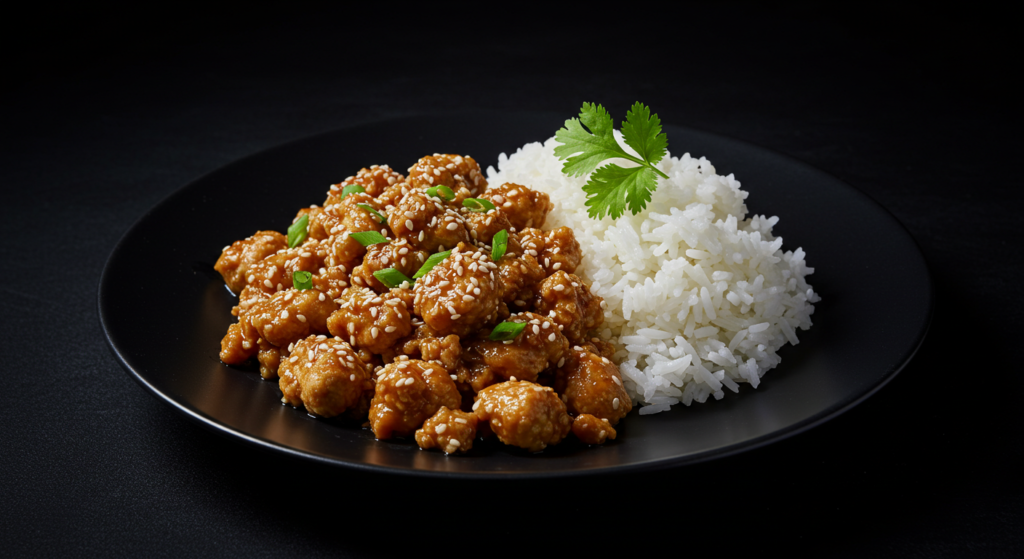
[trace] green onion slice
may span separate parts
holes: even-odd
[[[414,275],[413,278],[417,279],[425,275],[430,272],[432,268],[438,264],[450,255],[452,250],[436,253],[430,256],[421,267]]]
[[[489,336],[489,340],[496,341],[503,341],[515,339],[526,327],[527,325],[526,321],[521,323],[505,321],[497,325],[492,331]]]
[[[293,248],[306,240],[308,236],[308,224],[309,220],[308,215],[304,215],[293,223],[287,230],[287,237],[289,248]]]
[[[494,235],[492,242],[492,260],[496,261],[500,260],[507,250],[507,245],[509,236],[507,230],[503,229]]]
[[[378,218],[380,223],[384,223],[386,221],[386,217],[379,212],[371,206],[365,203],[361,203],[356,205],[374,215],[377,219]]]
[[[341,193],[339,200],[343,200],[347,195],[354,193],[364,193],[365,189],[361,185],[355,184],[349,184],[344,187]]]
[[[349,236],[357,241],[365,247],[366,246],[383,243],[387,243],[388,239],[378,232],[374,231],[366,231],[364,232],[350,233]]]
[[[311,272],[298,270],[293,273],[293,287],[298,290],[304,290],[311,289],[313,285],[311,280],[312,276]]]
[[[426,190],[428,196],[435,197],[439,197],[445,200],[453,200],[455,196],[454,192],[448,187],[444,185],[440,185],[431,187]]]
[[[394,288],[399,287],[406,283],[410,286],[414,283],[414,280],[409,278],[399,271],[393,268],[389,268],[376,271],[372,275],[388,288]]]
[[[494,204],[488,200],[480,198],[468,198],[463,201],[463,206],[472,211],[478,213],[483,213],[495,209]]]

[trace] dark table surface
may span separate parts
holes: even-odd
[[[390,10],[325,12],[299,7],[285,9],[123,12],[100,4],[4,21],[7,85],[2,93],[0,293],[0,369],[10,382],[0,399],[0,544],[6,555],[121,556],[241,555],[380,556],[427,550],[485,549],[499,555],[523,554],[537,541],[573,546],[573,556],[636,551],[669,542],[663,553],[710,555],[786,553],[825,556],[1016,557],[1022,550],[1020,358],[1011,336],[1022,331],[1022,270],[1015,212],[1021,201],[1019,119],[1010,14],[889,8],[880,13],[782,4],[685,7],[645,20],[617,13],[517,15],[472,21],[452,11],[397,15]],[[934,322],[920,353],[894,380],[865,402],[832,421],[775,444],[711,462],[664,471],[545,481],[418,480],[327,467],[255,449],[204,430],[144,391],[121,369],[107,347],[97,316],[96,291],[104,262],[120,237],[144,212],[190,180],[251,153],[308,135],[383,119],[461,109],[558,111],[573,117],[583,100],[603,103],[616,116],[640,99],[668,122],[727,135],[772,149],[831,173],[873,197],[905,225],[928,260],[935,291]]]

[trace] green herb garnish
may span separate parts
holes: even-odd
[[[414,275],[413,278],[417,279],[429,273],[431,269],[445,259],[451,254],[451,250],[437,253],[430,256],[421,267]]]
[[[383,243],[387,243],[388,239],[381,234],[375,231],[366,231],[362,232],[350,233],[349,236],[357,241],[365,247],[366,246]]]
[[[393,268],[389,268],[376,271],[372,275],[389,289],[399,287],[406,283],[410,286],[414,283],[414,280],[409,278],[399,271]]]
[[[347,195],[354,193],[364,193],[365,189],[361,185],[355,184],[349,184],[344,187],[341,193],[339,200],[343,200]]]
[[[503,229],[494,235],[492,239],[492,260],[496,261],[500,260],[507,250],[507,244],[509,235],[507,230]]]
[[[528,325],[524,322],[519,323],[506,321],[497,325],[491,332],[488,339],[492,341],[503,341],[515,339],[526,327]]]
[[[386,221],[386,217],[379,212],[374,208],[368,204],[362,203],[356,205],[361,208],[367,211],[376,217],[379,221],[379,223],[383,223]]]
[[[308,236],[308,224],[309,220],[308,215],[303,215],[290,226],[287,231],[287,239],[289,248],[293,248],[306,240]]]
[[[313,286],[311,280],[312,276],[311,272],[298,270],[293,273],[293,287],[298,290],[304,290],[311,289]]]
[[[463,206],[473,212],[480,213],[486,212],[495,209],[494,204],[488,200],[480,198],[468,198],[463,201]]]
[[[554,148],[555,155],[565,163],[561,172],[570,176],[581,176],[592,173],[583,189],[587,194],[588,215],[594,219],[600,219],[607,214],[616,219],[623,214],[627,206],[634,215],[642,211],[651,199],[651,194],[657,187],[657,176],[669,177],[653,166],[667,154],[667,139],[657,115],[651,115],[648,107],[638,102],[629,110],[621,128],[622,136],[626,144],[638,153],[639,157],[628,154],[617,142],[613,133],[613,120],[601,105],[586,103],[582,106],[579,119],[568,119],[564,127],[556,132],[555,139],[563,144]],[[614,164],[597,167],[604,161],[612,158],[622,158],[637,163],[638,167],[624,168]]]
[[[454,199],[455,195],[453,191],[448,187],[444,185],[440,185],[431,187],[426,190],[428,196],[435,197],[439,197],[449,201]]]

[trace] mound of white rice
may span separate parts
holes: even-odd
[[[572,178],[561,174],[562,163],[554,156],[555,139],[525,145],[511,156],[499,155],[498,170],[487,168],[488,181],[494,185],[512,181],[548,193],[555,207],[543,228],[572,227],[585,257],[575,273],[591,284],[591,291],[605,299],[605,319],[598,335],[614,344],[623,382],[643,415],[665,411],[677,403],[705,402],[709,396],[722,399],[724,387],[738,393],[740,382],[757,387],[763,375],[782,361],[775,352],[785,343],[798,344],[796,330],[810,328],[814,302],[820,300],[804,278],[814,270],[806,266],[803,250],[782,252],[782,238],[774,238],[771,231],[778,217],[748,216],[744,201],[748,195],[732,175],[720,176],[706,158],[666,157],[657,166],[671,178],[660,181],[646,210],[635,216],[627,212],[617,220],[588,218],[583,187],[588,177]],[[626,161],[614,161],[625,167],[634,166]]]

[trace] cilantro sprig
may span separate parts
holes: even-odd
[[[623,139],[640,157],[629,154],[618,143],[613,135],[614,121],[600,104],[583,103],[579,117],[567,120],[564,127],[556,132],[555,139],[562,144],[554,149],[555,156],[565,161],[562,172],[570,176],[582,176],[590,173],[590,178],[583,188],[587,195],[588,216],[596,220],[608,215],[615,219],[619,218],[627,207],[634,215],[644,210],[657,186],[657,177],[669,178],[654,166],[666,155],[668,143],[657,114],[651,115],[649,108],[638,101],[630,109],[621,127]],[[602,162],[614,158],[621,158],[639,164],[635,167],[625,168],[615,164],[609,164],[599,167]]]

